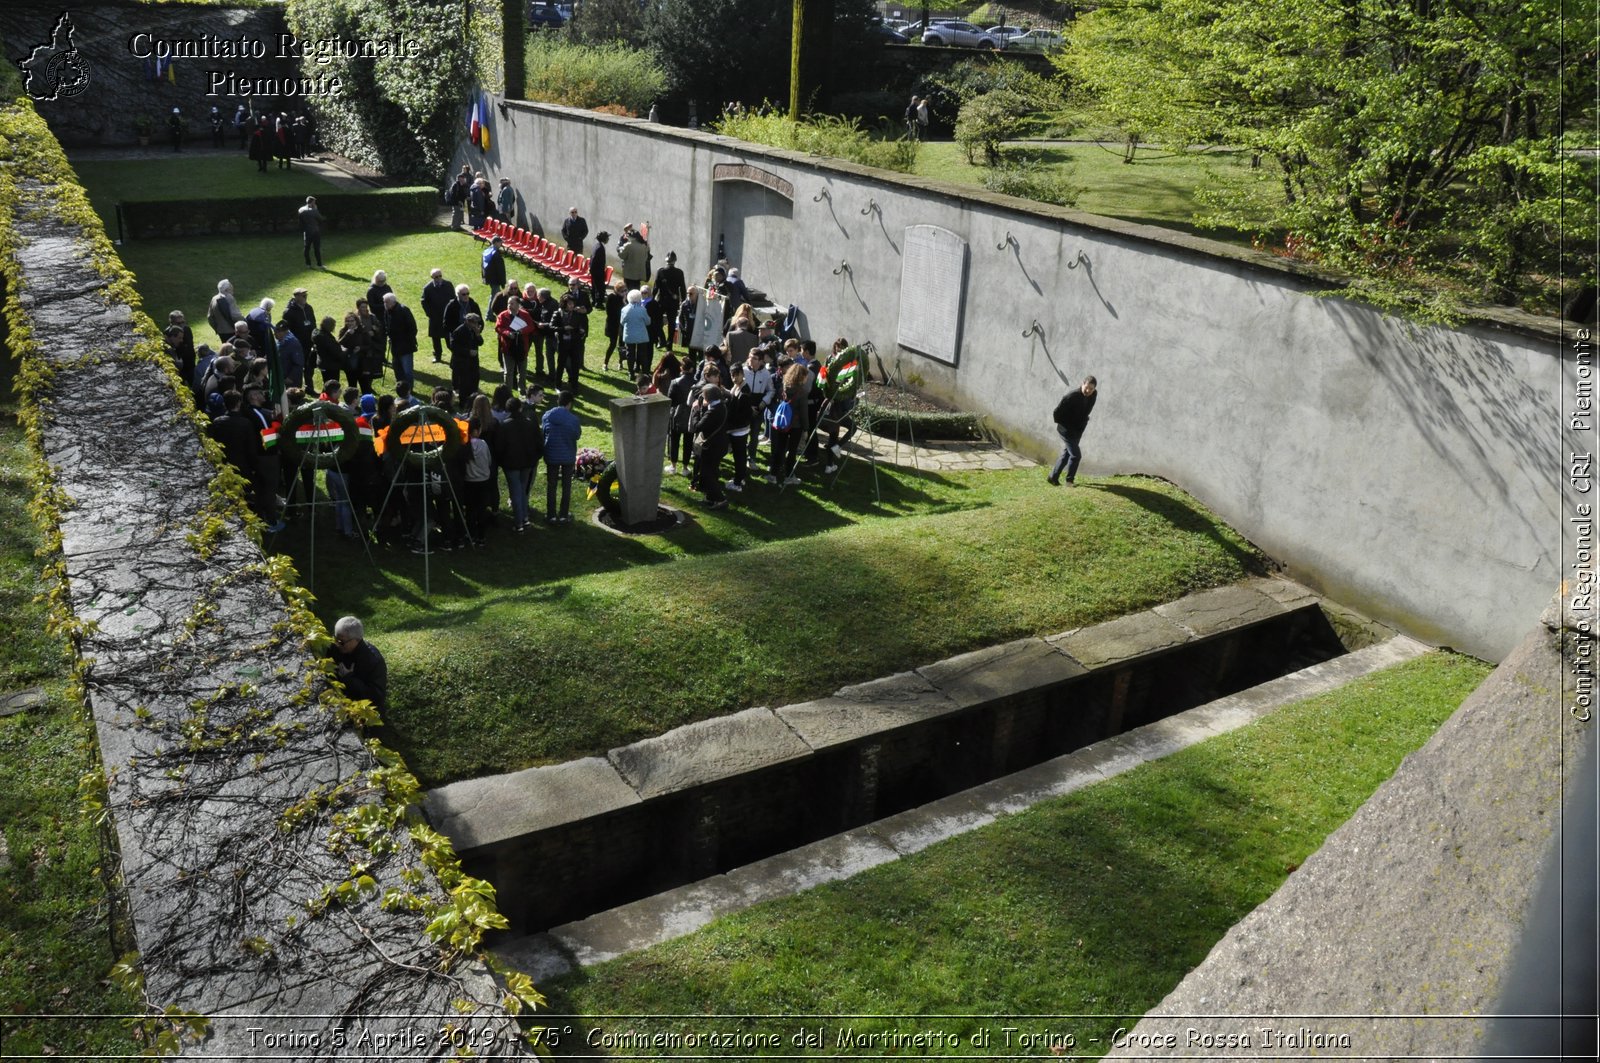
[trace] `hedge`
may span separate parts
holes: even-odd
[[[986,437],[979,419],[975,414],[960,412],[936,412],[892,410],[862,400],[851,414],[861,430],[871,431],[880,436],[896,436],[908,442],[912,439],[923,440],[982,440]]]
[[[181,236],[299,233],[298,210],[305,203],[302,196],[272,196],[246,199],[216,200],[166,200],[128,201],[120,204],[122,239],[142,239]],[[441,207],[440,192],[432,187],[409,187],[354,193],[334,193],[316,196],[325,229],[356,228],[422,228],[432,223]]]

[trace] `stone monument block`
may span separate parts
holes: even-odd
[[[658,512],[663,474],[663,463],[670,420],[670,402],[664,395],[631,396],[614,399],[610,401],[622,524],[631,525],[651,521]]]

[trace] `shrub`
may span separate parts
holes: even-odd
[[[297,233],[299,229],[298,208],[304,203],[304,196],[281,196],[223,200],[169,200],[125,201],[120,204],[125,236],[130,239],[232,234]],[[440,208],[439,191],[430,187],[384,189],[359,193],[331,193],[318,195],[318,206],[327,229],[421,228],[430,224]]]
[[[937,412],[894,410],[862,400],[851,414],[861,431],[870,431],[880,436],[925,440],[980,440],[985,438],[979,418],[974,414],[962,412]]]
[[[573,43],[551,33],[528,34],[525,97],[532,100],[588,109],[602,109],[634,115],[644,111],[666,91],[666,74],[651,55],[616,42],[595,45]]]
[[[996,166],[1001,162],[1001,143],[1018,135],[1022,120],[1028,109],[1026,99],[1012,90],[997,90],[973,98],[962,104],[955,127],[955,138],[963,148],[969,163],[977,165],[979,152],[987,165]]]
[[[984,175],[984,188],[990,191],[1068,207],[1075,205],[1082,191],[1081,187],[1073,183],[1061,165],[1047,165],[1026,156],[1005,154],[1000,162]]]
[[[876,136],[863,128],[858,119],[824,115],[808,116],[796,122],[774,111],[721,116],[711,127],[716,133],[774,147],[844,159],[864,165],[910,173],[915,163],[918,143],[905,139],[888,139]]]

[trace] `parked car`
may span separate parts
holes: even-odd
[[[1009,39],[1007,46],[1008,50],[1047,52],[1061,48],[1064,42],[1060,34],[1045,29],[1032,29]]]
[[[935,18],[930,18],[926,26],[919,20],[908,23],[901,31],[913,40],[920,40],[926,30],[940,25],[950,20]]]
[[[869,34],[881,43],[888,44],[909,44],[911,39],[903,33],[883,23],[873,23],[869,28]]]
[[[1005,47],[1005,42],[970,23],[955,21],[950,21],[932,25],[922,36],[922,43],[937,46],[968,47],[983,49],[999,49]]]
[[[1009,41],[1025,32],[1021,27],[998,25],[988,28],[987,32],[994,37],[1004,40]]]
[[[550,28],[561,28],[566,24],[567,18],[557,3],[549,2],[542,0],[530,0],[528,12],[528,23],[530,29]]]

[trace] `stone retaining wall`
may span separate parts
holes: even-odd
[[[490,152],[461,145],[457,158],[520,190],[529,227],[551,236],[573,204],[587,216],[591,233],[647,220],[657,266],[674,249],[685,272],[698,280],[722,241],[750,284],[802,309],[804,331],[825,344],[837,335],[876,343],[887,365],[964,409],[985,413],[1012,448],[1046,460],[1060,448],[1049,417],[1061,394],[1087,374],[1098,375],[1102,392],[1085,441],[1086,473],[1149,473],[1174,481],[1317,590],[1428,642],[1449,644],[1493,661],[1512,649],[1561,577],[1567,454],[1594,448],[1566,430],[1561,397],[1573,395],[1576,364],[1555,323],[1505,311],[1454,329],[1416,326],[1355,302],[1309,295],[1333,283],[1279,258],[1184,234],[638,120],[515,101],[493,112]],[[965,304],[953,364],[897,347],[904,293],[935,282],[929,274],[904,276],[910,226],[936,226],[966,242],[957,289]]]
[[[125,303],[127,279],[42,121],[28,111],[0,110],[0,263],[7,280],[9,339],[52,485],[45,502],[57,510],[68,606],[101,752],[144,994],[151,1007],[208,1016],[211,1023],[178,1024],[204,1036],[190,1051],[215,1059],[290,1047],[295,1058],[317,1059],[382,1039],[385,1059],[430,1055],[445,1024],[478,1030],[481,1045],[519,1056],[515,1024],[466,937],[429,936],[428,922],[442,916],[462,930],[494,923],[492,910],[425,828],[405,828],[415,782],[392,755],[366,744],[349,721],[360,709],[338,696],[311,651],[321,628],[294,596],[292,571],[266,559],[214,459],[144,317]]]

